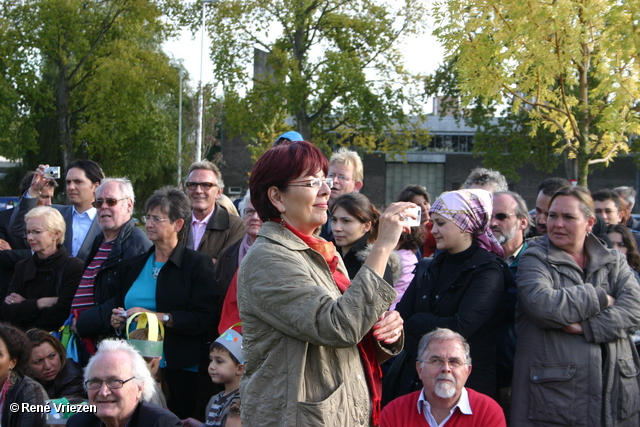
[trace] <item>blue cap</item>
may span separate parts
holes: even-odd
[[[275,146],[279,140],[282,139],[287,139],[293,142],[298,141],[302,141],[304,140],[301,134],[295,131],[288,131],[279,136],[274,143]]]

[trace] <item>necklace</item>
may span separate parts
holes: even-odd
[[[156,267],[156,260],[155,255],[154,253],[152,262],[153,264],[152,273],[152,277],[153,279],[157,279],[158,276],[161,269],[161,267]]]

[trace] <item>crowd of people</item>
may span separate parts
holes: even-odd
[[[432,200],[425,187],[409,183],[392,204],[380,209],[360,192],[364,184],[362,161],[356,152],[341,148],[327,159],[319,149],[295,132],[287,132],[254,164],[247,192],[236,207],[222,202],[224,183],[217,165],[207,161],[192,163],[181,188],[160,187],[144,204],[143,228],[135,223],[135,191],[127,178],[106,177],[97,162],[77,159],[66,170],[67,206],[50,204],[58,184],[44,175],[45,164],[22,180],[20,205],[0,216],[0,288],[0,426],[45,426],[47,414],[11,410],[11,403],[43,404],[48,399],[95,404],[94,413],[77,413],[67,420],[69,426],[241,426],[559,426],[640,426],[640,361],[635,343],[640,341],[640,224],[631,216],[636,192],[628,186],[591,192],[558,177],[540,182],[533,218],[520,194],[509,191],[506,179],[497,171],[475,168],[461,189],[445,192]]]

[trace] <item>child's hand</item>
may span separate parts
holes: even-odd
[[[184,420],[181,420],[182,424],[183,427],[200,427],[204,426],[204,424],[197,420],[193,418],[188,418]]]

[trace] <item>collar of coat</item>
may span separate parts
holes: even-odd
[[[589,233],[585,240],[585,247],[589,260],[587,270],[585,273],[589,274],[600,269],[604,266],[612,263],[616,261],[614,254],[607,248],[604,245],[598,238]],[[550,264],[564,265],[568,265],[574,268],[580,268],[569,254],[563,250],[557,247],[549,240],[547,234],[538,240],[537,244],[547,247],[547,258]]]

